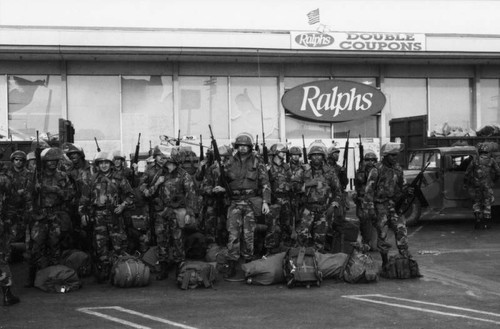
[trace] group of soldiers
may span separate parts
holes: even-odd
[[[4,295],[4,305],[14,305],[20,301],[11,291],[12,280],[9,268],[10,244],[14,240],[26,242],[28,267],[28,286],[33,286],[37,270],[60,263],[63,252],[70,249],[80,249],[92,255],[94,273],[99,282],[108,281],[113,262],[124,253],[146,253],[151,246],[155,246],[158,263],[156,280],[166,279],[172,267],[177,267],[186,257],[185,238],[193,229],[202,232],[208,241],[227,246],[227,270],[224,275],[229,281],[235,277],[240,262],[249,262],[262,255],[276,253],[293,246],[312,246],[319,252],[332,252],[333,241],[343,227],[348,206],[346,188],[348,181],[345,168],[338,164],[340,150],[334,146],[328,148],[321,142],[312,143],[305,155],[299,147],[277,143],[264,152],[258,152],[251,134],[240,133],[231,145],[217,146],[215,138],[204,159],[195,166],[185,166],[195,153],[182,147],[158,145],[152,149],[150,160],[144,172],[139,172],[137,164],[127,167],[125,155],[119,151],[98,152],[91,163],[86,159],[84,150],[76,144],[66,143],[60,148],[47,146],[29,154],[17,150],[10,155],[11,165],[0,169],[1,216],[0,225],[0,282]],[[403,172],[396,159],[403,145],[389,142],[381,148],[382,161],[378,163],[375,153],[367,152],[355,177],[357,213],[360,219],[363,242],[368,245],[370,227],[373,223],[378,235],[377,246],[385,265],[390,246],[387,240],[388,227],[395,231],[397,248],[402,255],[409,257],[406,227],[394,205],[405,191]],[[262,232],[263,245],[256,248],[259,232]]]

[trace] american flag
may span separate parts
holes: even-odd
[[[319,8],[311,11],[307,14],[308,20],[309,25],[312,25],[320,22],[320,19]]]

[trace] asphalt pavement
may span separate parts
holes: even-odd
[[[380,278],[378,282],[367,284],[351,284],[339,281],[327,280],[319,287],[288,289],[285,285],[260,286],[218,280],[214,288],[182,291],[178,288],[172,275],[164,281],[152,281],[148,287],[123,289],[106,284],[98,284],[91,278],[85,278],[83,288],[77,291],[61,294],[46,293],[35,288],[24,288],[26,264],[14,263],[13,270],[16,281],[14,291],[21,299],[21,303],[11,307],[0,307],[0,328],[12,329],[23,328],[200,328],[412,328],[500,328],[500,221],[490,230],[474,232],[471,221],[442,221],[438,222],[423,222],[409,229],[410,250],[420,267],[423,278],[404,280],[391,280]],[[381,257],[375,252],[370,253],[379,262]]]

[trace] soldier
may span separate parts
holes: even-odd
[[[12,285],[12,274],[10,270],[9,263],[11,249],[10,245],[14,237],[13,232],[14,232],[10,220],[6,217],[2,216],[0,219],[0,287],[2,288],[3,296],[3,306],[10,306],[19,303],[20,299],[12,293],[11,289]],[[0,174],[0,200],[4,199],[8,193],[12,190],[8,176],[1,169]],[[0,211],[3,211],[3,202],[0,201]]]
[[[185,225],[190,224],[195,220],[194,210],[197,209],[197,198],[195,186],[193,179],[181,166],[182,162],[181,155],[178,149],[172,149],[165,152],[165,166],[166,170],[160,171],[158,176],[147,189],[147,194],[155,197],[156,201],[155,216],[155,230],[158,246],[157,250],[160,267],[160,271],[156,278],[158,280],[162,280],[168,277],[169,259],[169,250],[172,245],[172,255],[174,264],[177,270],[180,263],[185,260],[184,235],[183,229]]]
[[[227,191],[231,196],[231,203],[228,210],[227,221],[227,229],[229,234],[228,249],[228,261],[229,269],[225,276],[227,280],[236,277],[236,267],[241,256],[247,263],[253,259],[254,249],[254,234],[256,226],[256,222],[255,217],[261,213],[265,215],[269,212],[269,206],[271,197],[271,193],[267,171],[264,164],[252,150],[253,144],[253,139],[251,135],[247,133],[241,133],[235,138],[234,146],[237,150],[236,154],[230,158],[225,168],[224,174],[232,192]],[[213,191],[217,193],[226,191],[224,187],[217,185]]]
[[[311,239],[315,248],[320,252],[324,252],[328,250],[326,243],[326,235],[332,225],[331,220],[327,215],[328,208],[338,210],[340,206],[341,196],[341,188],[339,180],[333,169],[326,164],[326,147],[323,145],[312,145],[308,153],[309,165],[306,165],[302,174],[302,191],[304,194],[304,208],[301,214],[301,219],[297,233],[299,246],[309,246]]]
[[[293,177],[294,176],[296,172],[302,168],[302,163],[300,159],[302,155],[302,151],[299,147],[295,146],[293,146],[289,149],[290,157],[290,168],[292,172]]]
[[[280,246],[281,242],[288,246],[292,245],[291,237],[292,235],[292,225],[291,221],[294,220],[292,214],[290,201],[292,189],[292,173],[289,165],[284,162],[288,152],[288,148],[283,144],[279,143],[271,146],[269,154],[273,156],[268,168],[268,172],[271,189],[272,203],[270,207],[270,211],[265,217],[267,229],[264,245],[268,254],[276,253],[280,251]]]
[[[125,251],[127,244],[127,237],[121,215],[126,208],[133,205],[134,197],[132,189],[126,178],[120,173],[114,171],[112,154],[105,152],[98,152],[94,158],[94,162],[97,167],[97,172],[93,174],[90,181],[83,189],[80,201],[79,212],[81,216],[82,226],[93,225],[93,230],[94,260],[96,267],[96,275],[98,282],[106,281],[110,274],[111,266],[114,259]]]
[[[130,185],[132,186],[136,186],[134,181],[133,183],[133,177],[134,175],[132,174],[133,170],[126,165],[126,155],[122,152],[118,150],[116,150],[112,152],[114,168],[115,171],[118,172],[128,180]]]
[[[327,163],[335,172],[341,184],[342,191],[345,191],[348,181],[346,172],[346,168],[344,168],[337,163],[339,159],[340,149],[334,146],[330,146],[327,151]]]
[[[368,176],[372,168],[374,167],[378,160],[376,154],[372,151],[368,151],[364,156],[361,166],[357,169],[354,181],[355,188],[356,194],[355,198],[356,210],[356,214],[360,222],[360,231],[362,242],[365,246],[370,246],[371,234],[372,221],[377,219],[364,216],[368,213],[368,209],[363,208],[364,203],[363,202]]]
[[[34,214],[31,218],[30,227],[30,239],[28,248],[29,252],[29,273],[27,286],[33,286],[37,269],[41,269],[51,265],[55,265],[59,262],[62,250],[62,238],[68,236],[71,231],[71,219],[68,213],[68,202],[73,199],[75,192],[74,186],[66,173],[58,170],[58,163],[62,156],[62,151],[57,148],[46,148],[41,153],[42,169],[40,173],[36,175],[34,186],[35,195],[33,199]]]
[[[32,196],[33,184],[33,174],[28,171],[25,164],[27,156],[25,152],[18,150],[11,154],[10,158],[12,162],[12,166],[6,172],[10,182],[10,190],[6,193],[3,208],[4,220],[9,223],[11,230],[12,238],[12,242],[25,242],[26,228],[29,222],[29,218],[33,211]]]
[[[411,257],[408,248],[407,228],[404,220],[400,218],[395,207],[396,203],[403,195],[406,182],[403,175],[403,171],[401,167],[397,162],[397,156],[404,148],[404,144],[390,142],[383,145],[381,149],[381,153],[383,157],[382,161],[374,166],[369,173],[366,185],[363,208],[365,212],[364,216],[371,218],[376,217],[376,227],[378,238],[377,243],[377,247],[382,257],[383,267],[388,263],[388,253],[392,245],[387,242],[387,234],[388,228],[392,229],[394,233],[398,250],[401,255],[405,257]],[[409,194],[415,191],[408,191]]]
[[[226,219],[227,209],[229,203],[224,192],[214,192],[214,187],[219,185],[220,177],[220,169],[218,164],[215,160],[212,165],[206,169],[206,172],[203,180],[200,186],[200,191],[203,197],[204,206],[203,207],[205,210],[203,214],[204,222],[202,226],[207,239],[207,244],[214,241],[220,244],[227,243]],[[221,159],[221,164],[224,165],[232,155],[232,150],[229,146],[223,145],[218,148]]]
[[[478,155],[468,166],[465,173],[465,185],[474,189],[474,197],[473,210],[475,218],[474,229],[487,229],[491,228],[491,206],[494,201],[493,187],[494,183],[500,176],[500,168],[497,162],[491,156],[490,144],[485,143],[478,144]]]
[[[36,166],[36,161],[35,152],[33,151],[27,154],[26,168],[31,172],[35,172]]]

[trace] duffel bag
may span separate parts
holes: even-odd
[[[213,287],[216,280],[216,271],[214,266],[208,263],[201,261],[183,261],[179,266],[177,278],[177,283],[179,287],[184,290],[189,289],[193,289],[199,287],[203,287],[208,288]]]
[[[73,249],[71,250],[65,250],[62,254],[62,259],[61,264],[69,267],[75,270],[79,277],[86,277],[92,275],[92,267],[91,258],[89,254],[80,250]]]
[[[150,282],[150,268],[142,261],[138,258],[134,256],[120,256],[113,265],[111,272],[111,278],[110,282],[114,285],[118,287],[126,288],[135,287],[142,287],[148,285]]]
[[[251,262],[241,265],[248,283],[251,284],[265,285],[269,285],[284,282],[283,267],[283,261],[285,256],[285,252],[281,252],[283,253],[274,254],[262,259],[255,260]]]
[[[312,285],[321,286],[322,274],[318,267],[315,251],[313,247],[299,247],[297,248],[289,248],[285,255],[283,263],[283,271],[287,287],[291,288],[298,285],[304,285],[308,287]]]
[[[344,280],[349,283],[367,283],[374,282],[378,281],[379,273],[379,267],[372,257],[368,254],[362,253],[355,248],[350,255],[344,270]]]
[[[412,258],[405,257],[401,255],[397,254],[397,255],[390,256],[388,262],[384,268],[381,275],[382,277],[390,279],[406,279],[422,277],[420,273],[418,263]]]
[[[80,289],[82,285],[81,281],[78,276],[75,270],[66,266],[62,265],[54,265],[42,269],[38,271],[37,270],[34,286],[46,292],[63,293],[71,291]]]

